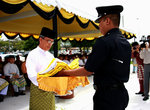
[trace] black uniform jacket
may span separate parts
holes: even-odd
[[[122,34],[118,28],[113,28],[115,29],[110,30],[105,36],[98,38],[96,42],[93,47],[93,49],[90,55],[89,56],[85,66],[85,68],[87,71],[94,72],[94,84],[99,85],[109,85],[121,83],[127,82],[129,78],[130,68],[131,51],[131,47],[129,43],[126,38],[124,38]]]

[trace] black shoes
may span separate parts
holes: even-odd
[[[14,96],[16,96],[16,97],[20,95],[24,95],[26,94],[22,91],[18,91],[20,92],[14,92]]]
[[[149,99],[148,95],[147,97],[146,95],[143,99],[143,101],[145,101]]]
[[[4,98],[4,96],[2,95],[0,95],[0,102],[3,102]]]
[[[142,98],[143,97],[146,95],[142,94]]]
[[[20,95],[24,95],[26,94],[22,91],[18,94]]]
[[[143,100],[144,101],[148,100],[149,98],[149,96],[145,96],[143,92],[139,92],[134,94],[141,95],[144,97]]]
[[[14,96],[17,96],[15,97],[19,96],[19,92],[14,92]]]
[[[142,95],[141,94],[143,95],[144,93],[140,91],[140,92],[134,94],[138,95]]]

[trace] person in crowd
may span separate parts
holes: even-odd
[[[143,85],[144,76],[143,78],[144,72],[144,68],[143,59],[141,59],[139,54],[140,50],[140,46],[138,42],[133,42],[132,45],[132,58],[135,58],[138,66],[137,69],[138,67],[137,74],[139,80],[140,90],[140,91],[135,94],[142,94],[143,96],[144,92],[144,86],[143,88],[144,84]]]
[[[64,59],[62,61],[68,64],[70,64],[69,57],[69,55],[64,55]]]
[[[15,64],[17,65],[20,72],[20,75],[22,75],[21,67],[22,63],[21,59],[20,61],[20,56],[18,54],[16,57]]]
[[[79,57],[79,66],[83,67],[85,65],[84,56],[80,54],[78,55]]]
[[[4,64],[1,57],[0,58],[0,101],[1,103],[4,99],[4,96],[7,95],[8,87],[9,83],[5,80],[4,81],[5,77],[3,74],[5,74],[3,72],[3,68]]]
[[[72,54],[71,56],[70,54],[70,64],[75,58],[76,60],[76,54]]]
[[[84,61],[86,64],[88,57],[88,55],[86,54],[82,55],[84,56]]]
[[[4,76],[5,76],[9,77],[14,89],[14,96],[23,95],[25,95],[24,90],[25,92],[25,88],[26,82],[23,76],[21,75],[20,74],[18,67],[15,63],[15,57],[12,55],[10,55],[8,59],[8,63],[4,66],[3,70],[4,72]]]
[[[144,64],[144,96],[143,101],[145,101],[149,99],[149,84],[150,70],[150,35],[148,36],[147,37],[148,41],[149,39],[148,44],[145,43],[144,45],[146,46],[142,46],[140,53],[140,58],[144,60],[143,62]]]
[[[49,50],[53,44],[56,33],[52,30],[46,27],[43,27],[40,34],[39,41],[39,45],[29,53],[27,58],[26,63],[27,72],[28,76],[31,81],[30,94],[30,107],[29,105],[30,110],[55,110],[55,96],[53,92],[49,92],[42,90],[38,88],[37,74],[45,69],[50,63],[54,57],[53,54],[50,53]]]
[[[23,73],[25,80],[26,78],[27,86],[30,87],[31,81],[29,79],[27,74],[26,63],[27,54],[23,57],[25,57],[25,61],[23,62],[22,62],[21,67],[22,75]]]
[[[63,59],[64,55],[60,54],[58,58],[61,60],[65,59],[64,58]]]
[[[9,62],[9,55],[4,57],[4,62],[3,63],[4,65],[3,66]]]
[[[132,58],[133,66],[133,72],[131,73],[136,73],[137,71],[137,67],[138,69],[137,65],[136,58]]]
[[[3,102],[5,94],[6,95],[7,95],[8,87],[9,83],[4,79],[6,77],[1,74],[0,75],[0,102]]]
[[[88,59],[85,65],[85,67],[81,67],[77,69],[71,70],[63,70],[59,72],[58,72],[57,76],[82,76],[91,75],[94,71],[94,87],[96,91],[94,97],[93,96],[94,104],[94,110],[123,110],[127,107],[129,98],[128,93],[124,85],[124,83],[128,81],[129,79],[130,69],[131,51],[131,47],[128,41],[127,40],[122,34],[119,29],[120,17],[120,12],[122,12],[124,8],[120,5],[115,5],[113,6],[108,6],[98,7],[96,8],[98,13],[98,19],[94,22],[100,23],[99,26],[100,31],[104,36],[101,37],[97,39],[96,43],[94,44],[93,49],[91,53],[88,57]]]
[[[2,57],[0,55],[0,74],[4,75],[3,74],[3,68],[4,64],[2,60]]]

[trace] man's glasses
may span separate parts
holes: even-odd
[[[55,41],[47,40],[43,38],[43,40],[47,41],[49,44],[53,44],[54,42]]]

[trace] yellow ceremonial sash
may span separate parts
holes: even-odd
[[[46,71],[49,67],[50,69],[51,64],[56,60],[54,57],[46,69],[38,73],[38,77],[44,77],[53,76],[63,69],[67,70],[79,68],[79,62],[78,64],[79,59],[76,59],[72,61],[70,65],[67,64],[63,62],[57,62],[57,64],[55,68],[49,71],[44,73],[44,71]],[[45,74],[40,74],[43,73]]]
[[[46,69],[38,73],[38,77],[43,77],[52,76],[52,75],[48,73],[52,73],[51,72],[47,72],[43,74],[40,74],[47,70],[56,59],[54,57]]]
[[[72,69],[79,68],[79,59],[74,59],[76,60],[72,61],[70,65],[65,64],[67,63],[61,62],[55,62],[57,63],[55,68],[43,74],[40,74],[47,70],[56,59],[53,59],[50,63],[46,69],[38,73],[37,79],[39,86],[39,88],[45,91],[52,91],[59,95],[63,95],[67,94],[68,90],[72,90],[78,86],[81,85],[84,87],[84,86],[89,84],[89,81],[87,77],[85,76],[78,76],[76,77],[77,76],[71,77],[50,77],[53,76],[63,69],[68,70]]]

